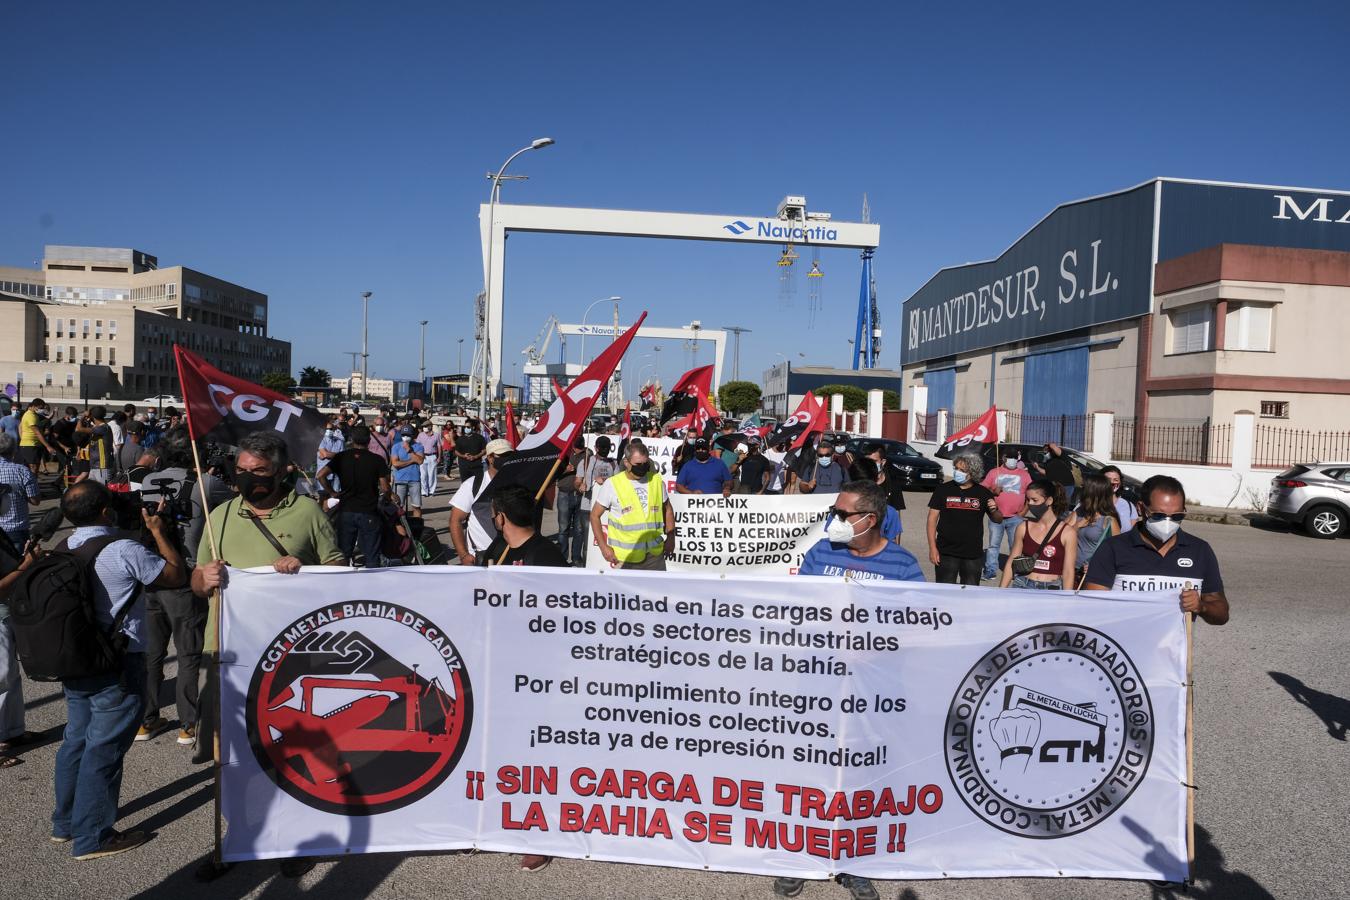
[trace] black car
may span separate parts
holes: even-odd
[[[1048,453],[1041,444],[1012,443],[1002,443],[995,445],[985,445],[982,458],[986,471],[998,467],[1008,455],[1015,455],[1023,461],[1033,478],[1040,477],[1035,465],[1044,463]],[[1065,447],[1061,449],[1073,469],[1080,474],[1099,474],[1108,465],[1078,450]],[[1136,501],[1142,482],[1138,479],[1122,473],[1122,485],[1121,496],[1130,501]]]
[[[924,456],[910,445],[902,441],[878,438],[853,438],[847,442],[846,449],[853,454],[860,454],[862,446],[875,443],[882,445],[884,458],[898,470],[904,478],[904,487],[924,487],[931,488],[941,483],[944,479],[942,466],[937,462]]]

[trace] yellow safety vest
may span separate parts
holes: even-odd
[[[631,479],[627,473],[615,475],[610,482],[614,487],[616,502],[608,511],[608,542],[620,563],[639,562],[650,556],[663,554],[664,538],[663,492],[661,488],[661,474],[653,471],[647,478],[647,504],[643,506]]]

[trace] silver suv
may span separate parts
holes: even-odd
[[[1350,528],[1350,462],[1325,462],[1292,466],[1273,479],[1267,505],[1267,513],[1295,525],[1301,525],[1310,536],[1323,539],[1332,539],[1345,534]]]

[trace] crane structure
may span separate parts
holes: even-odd
[[[879,246],[880,226],[872,222],[854,223],[833,221],[828,213],[806,211],[805,197],[791,194],[779,206],[777,216],[765,217],[501,204],[480,206],[480,232],[486,289],[482,296],[481,305],[476,311],[479,325],[474,370],[489,395],[495,395],[501,380],[505,272],[507,235],[514,232],[593,235],[711,241],[755,245],[775,245],[788,248],[803,246],[873,251]],[[870,316],[865,367],[875,363],[872,338],[879,338],[875,315]],[[870,255],[864,261],[870,274]]]

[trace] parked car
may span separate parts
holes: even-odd
[[[987,471],[1002,464],[1002,460],[996,458],[996,454],[1005,457],[1010,453],[1015,453],[1025,463],[1033,478],[1039,477],[1035,465],[1044,463],[1047,453],[1042,444],[1010,443],[1005,442],[997,445],[986,445],[982,454],[982,458]],[[1063,453],[1079,475],[1084,473],[1099,474],[1108,464],[1080,451],[1069,448],[1062,448]],[[1122,483],[1121,496],[1134,503],[1139,499],[1138,491],[1142,484],[1141,480],[1122,473]]]
[[[884,458],[898,469],[905,478],[904,487],[924,487],[931,488],[943,482],[943,470],[941,464],[924,456],[917,450],[905,442],[896,440],[873,438],[854,438],[847,442],[847,449],[850,453],[859,454],[864,445],[874,443],[882,444]]]
[[[1267,503],[1267,514],[1301,527],[1311,536],[1322,539],[1332,539],[1346,534],[1350,521],[1350,462],[1328,462],[1295,465],[1281,473],[1273,479]]]
[[[181,406],[183,401],[169,394],[162,394],[143,399],[138,402],[142,405],[153,406],[165,405],[163,406]]]

